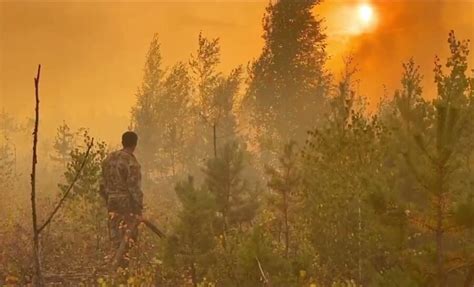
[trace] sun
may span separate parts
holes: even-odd
[[[374,18],[374,11],[373,7],[370,4],[366,3],[362,3],[364,4],[360,4],[358,8],[358,17],[362,24],[367,25],[371,24],[373,22]]]

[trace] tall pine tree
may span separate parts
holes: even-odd
[[[383,172],[380,168],[384,156],[379,150],[381,127],[376,119],[366,117],[364,106],[359,104],[359,97],[354,93],[352,78],[355,71],[351,67],[349,62],[342,79],[337,87],[335,96],[331,100],[331,108],[325,125],[311,131],[309,139],[304,149],[304,157],[302,167],[302,194],[304,199],[308,239],[317,254],[318,269],[314,272],[320,283],[330,286],[333,282],[353,280],[359,285],[369,285],[371,272],[366,271],[378,268],[373,260],[379,253],[380,240],[375,229],[375,217],[365,202],[371,191],[383,185]]]
[[[295,241],[293,237],[295,228],[298,203],[298,198],[297,194],[300,182],[300,172],[298,166],[298,154],[295,142],[291,142],[285,146],[279,160],[279,167],[275,168],[271,166],[267,166],[267,173],[270,177],[268,184],[271,192],[268,199],[268,204],[273,213],[276,220],[277,228],[277,237],[278,241],[283,241],[284,247],[284,254],[287,258],[290,252],[290,248],[295,247],[293,244]]]
[[[244,177],[243,173],[245,166],[244,151],[240,145],[236,142],[232,142],[223,146],[220,150],[218,157],[209,159],[204,170],[206,186],[214,196],[219,217],[216,230],[218,235],[223,236],[224,244],[227,235],[232,229],[244,227],[245,223],[249,223],[254,217],[258,204],[254,191]]]
[[[144,69],[144,74],[143,81],[136,95],[137,101],[135,105],[132,109],[131,127],[139,134],[140,146],[137,153],[141,161],[145,180],[149,180],[153,178],[154,174],[154,163],[156,162],[157,150],[157,143],[158,139],[157,132],[160,127],[156,116],[157,100],[160,95],[162,86],[162,81],[164,72],[162,68],[162,58],[160,50],[159,36],[155,34],[152,40],[148,51]]]
[[[314,126],[322,107],[328,76],[324,67],[327,58],[326,51],[326,36],[323,31],[322,22],[313,15],[314,9],[321,2],[318,0],[281,0],[270,3],[266,10],[263,21],[265,45],[261,54],[257,60],[250,65],[250,79],[247,94],[247,103],[253,110],[252,117],[259,130],[265,134],[267,138],[260,138],[261,143],[268,144],[267,148],[279,149],[281,143],[286,143],[291,139],[301,142],[305,138],[306,132]]]
[[[474,279],[474,271],[471,254],[473,245],[469,238],[473,231],[474,214],[468,211],[474,207],[472,192],[474,175],[472,171],[472,155],[473,117],[472,98],[473,78],[468,76],[468,42],[458,41],[452,31],[448,39],[451,54],[444,67],[437,58],[435,65],[435,82],[437,86],[437,96],[432,102],[423,98],[419,69],[412,60],[404,65],[404,72],[401,83],[403,87],[395,94],[393,119],[385,120],[387,126],[391,128],[390,146],[392,151],[388,154],[389,172],[393,177],[395,196],[390,200],[384,199],[388,211],[394,206],[403,211],[401,219],[405,218],[403,230],[398,225],[401,240],[396,244],[400,248],[392,259],[399,266],[403,266],[402,273],[404,278],[410,277],[418,282],[419,286],[471,286]]]
[[[168,239],[165,250],[165,263],[174,269],[169,271],[171,277],[176,281],[176,285],[182,286],[191,279],[192,286],[197,286],[205,277],[209,275],[210,268],[215,260],[213,252],[216,243],[213,234],[213,224],[216,212],[214,198],[206,188],[196,188],[192,176],[186,181],[182,181],[177,184],[175,189],[182,208],[178,215],[178,221],[175,227],[173,236]]]
[[[157,100],[156,113],[156,119],[160,127],[154,132],[158,136],[157,143],[157,147],[160,172],[165,176],[170,176],[174,177],[177,173],[189,171],[189,167],[191,156],[186,148],[193,132],[193,126],[191,114],[191,98],[192,82],[186,65],[182,63],[177,63],[170,71],[162,83],[162,92]]]

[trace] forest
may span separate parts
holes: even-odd
[[[318,0],[280,0],[269,3],[262,20],[264,45],[258,58],[228,71],[221,68],[221,39],[206,36],[206,30],[197,35],[192,55],[187,60],[164,66],[159,34],[152,37],[144,62],[143,77],[137,88],[135,104],[130,109],[130,129],[139,135],[136,157],[141,165],[145,216],[167,234],[162,239],[142,224],[136,244],[130,251],[130,266],[125,270],[110,273],[106,267],[110,246],[106,204],[100,196],[101,164],[109,152],[119,149],[92,133],[87,126],[76,129],[64,122],[58,127],[52,146],[39,145],[38,178],[46,179],[36,189],[36,226],[32,234],[32,208],[30,200],[31,147],[35,125],[34,112],[27,121],[3,110],[0,117],[0,286],[193,286],[198,287],[305,286],[310,287],[403,286],[474,287],[474,72],[468,39],[460,39],[454,31],[445,36],[448,57],[435,57],[431,74],[422,74],[414,58],[400,64],[398,89],[387,94],[375,108],[369,107],[368,100],[357,87],[358,73],[357,58],[347,55],[342,71],[328,70],[327,38],[323,20],[313,13]],[[36,75],[35,82],[40,101],[48,98],[38,87],[48,75],[47,68]],[[16,144],[21,141],[28,143],[28,154],[17,154]],[[433,83],[435,94],[427,93],[423,83]],[[35,99],[35,86],[30,81],[31,100]],[[35,136],[41,137],[41,119],[38,124]],[[39,119],[48,117],[39,110]]]

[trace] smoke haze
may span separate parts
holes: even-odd
[[[129,125],[130,108],[135,100],[135,92],[141,81],[143,64],[150,40],[155,32],[159,34],[164,64],[170,66],[177,61],[186,61],[197,45],[197,35],[201,31],[207,36],[221,38],[222,68],[225,72],[238,65],[245,65],[259,54],[263,44],[261,22],[267,1],[221,1],[209,2],[189,1],[136,3],[112,2],[93,3],[7,2],[0,4],[0,109],[21,119],[33,116],[33,77],[38,63],[43,64],[43,76],[41,82],[43,130],[50,135],[63,120],[75,127],[83,126],[91,128],[93,133],[111,141]],[[356,34],[350,33],[359,1],[325,1],[316,11],[325,21],[328,36],[329,68],[337,75],[341,67],[342,57],[352,53],[359,67],[360,91],[374,103],[384,95],[384,86],[389,97],[398,85],[402,62],[413,56],[424,72],[427,93],[431,92],[433,62],[435,54],[443,56],[447,53],[446,41],[449,30],[455,30],[459,39],[474,39],[474,2],[469,1],[373,1],[378,23],[371,30]]]

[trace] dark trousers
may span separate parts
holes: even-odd
[[[118,267],[127,268],[130,260],[129,252],[136,242],[138,235],[138,225],[139,223],[134,213],[131,208],[131,203],[128,196],[109,196],[108,201],[109,224],[110,236],[113,252],[113,263],[114,267]]]

